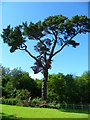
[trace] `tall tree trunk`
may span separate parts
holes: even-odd
[[[42,82],[42,100],[46,100],[47,96],[47,86],[48,74],[48,69],[44,71],[44,78]]]

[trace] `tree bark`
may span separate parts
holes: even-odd
[[[44,71],[44,77],[42,83],[42,99],[43,101],[46,100],[47,96],[47,86],[48,74],[48,69]]]

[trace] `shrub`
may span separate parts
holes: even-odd
[[[15,98],[7,98],[9,99],[2,97],[2,104],[12,105],[16,105],[18,102],[19,101]]]
[[[49,107],[46,101],[41,101],[40,103],[40,107],[47,108]]]
[[[35,107],[39,107],[41,100],[42,99],[38,97],[36,98],[35,98],[29,101],[28,99],[24,100],[19,100],[19,103],[18,101],[17,105],[22,106],[28,106]]]
[[[59,102],[57,105],[56,103],[56,107],[59,109],[61,106]]]
[[[26,106],[26,107],[30,106],[30,102],[27,101],[29,100],[21,100],[15,105],[22,106]]]
[[[30,105],[34,107],[37,106],[39,106],[41,101],[41,98],[37,97],[38,98],[34,98],[31,102]]]
[[[29,99],[30,95],[30,93],[26,88],[25,90],[23,89],[19,90],[17,90],[16,97],[16,98],[20,100],[24,100]]]

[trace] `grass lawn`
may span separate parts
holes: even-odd
[[[41,108],[37,108],[27,107],[17,106],[5,105],[1,105],[0,103],[0,108],[2,108],[2,112],[3,120],[7,119],[5,120],[7,120],[11,118],[11,119],[16,118],[88,118],[88,111],[76,110],[60,110],[62,109],[58,110],[57,109]]]

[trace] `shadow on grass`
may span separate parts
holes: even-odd
[[[21,120],[21,118],[18,118],[14,115],[8,115],[4,113],[0,113],[0,117],[3,119],[0,120]]]
[[[59,109],[59,111],[66,112],[75,113],[79,113],[90,114],[90,112],[87,110],[83,110],[73,109],[75,110],[69,109]]]
[[[32,118],[34,119],[30,118],[18,118],[14,115],[8,115],[4,113],[1,114],[0,112],[0,118],[2,115],[2,119],[0,120],[88,120],[88,118],[83,118],[85,119],[81,118]],[[61,111],[68,112],[67,110],[63,110]],[[73,111],[72,110],[72,112],[73,112]]]

